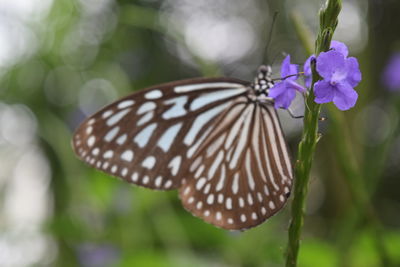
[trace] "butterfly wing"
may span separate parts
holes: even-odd
[[[214,127],[216,118],[231,106],[238,97],[246,94],[250,90],[249,83],[231,78],[199,78],[169,83],[139,91],[117,101],[105,107],[82,123],[75,132],[72,143],[76,154],[84,161],[90,165],[109,174],[119,177],[131,183],[150,188],[163,190],[181,187],[188,163],[192,161],[193,156]]]
[[[220,116],[216,126],[197,151],[185,177],[187,182],[180,189],[180,197],[186,209],[193,214],[214,225],[231,230],[242,230],[258,225],[281,209],[286,202],[290,192],[293,178],[292,167],[287,148],[276,112],[272,105],[249,101],[244,95],[234,99],[234,104]]]

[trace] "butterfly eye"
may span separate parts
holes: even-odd
[[[247,82],[228,78],[211,78],[209,79],[194,79],[164,84],[140,91],[115,102],[102,109],[82,123],[75,132],[73,139],[73,146],[76,153],[81,159],[93,167],[131,183],[156,190],[178,189],[183,206],[194,215],[216,226],[231,230],[246,229],[258,225],[281,209],[288,198],[293,178],[292,167],[284,138],[276,112],[272,105],[258,100],[253,95],[259,96],[262,92]],[[266,66],[262,71],[268,71]]]

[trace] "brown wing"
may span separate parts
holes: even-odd
[[[196,216],[201,218],[207,222],[225,229],[236,230],[241,230],[257,226],[282,208],[286,202],[290,192],[293,178],[292,167],[284,138],[276,112],[272,106],[250,101],[247,97],[243,96],[235,99],[230,108],[226,110],[218,119],[218,125],[202,144],[195,154],[194,158],[185,177],[185,183],[180,189],[180,197],[186,209]]]
[[[216,120],[231,104],[239,95],[246,95],[249,89],[247,82],[228,78],[210,78],[206,79],[192,79],[165,84],[149,88],[127,96],[105,107],[95,114],[84,121],[78,128],[73,137],[73,147],[77,156],[90,165],[109,174],[119,177],[131,183],[150,188],[163,190],[177,188],[181,186],[184,173],[202,143],[216,126]]]

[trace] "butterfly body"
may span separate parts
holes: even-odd
[[[232,230],[246,229],[258,225],[283,207],[290,191],[293,177],[288,151],[272,99],[268,97],[268,91],[273,85],[269,67],[261,67],[254,83],[247,82],[231,78],[202,78],[179,81],[156,86],[134,93],[107,106],[84,121],[75,132],[73,140],[73,147],[78,156],[91,166],[135,184],[153,189],[162,190],[178,189],[184,207],[196,216],[219,227]]]

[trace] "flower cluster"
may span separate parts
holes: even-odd
[[[332,41],[330,51],[320,53],[317,58],[314,54],[308,58],[303,67],[304,79],[306,87],[311,87],[311,61],[316,60],[316,70],[322,79],[316,82],[314,86],[315,102],[320,104],[325,103],[332,102],[341,110],[347,110],[354,106],[358,98],[358,94],[354,89],[361,80],[361,74],[357,59],[353,57],[348,57],[348,50],[345,44],[336,41]],[[296,65],[290,63],[290,56],[287,56],[283,62],[281,71],[282,81],[276,84],[270,91],[270,96],[274,99],[276,108],[288,108],[295,96],[295,91],[305,92],[305,88],[294,82],[299,78],[294,74],[299,74]]]

